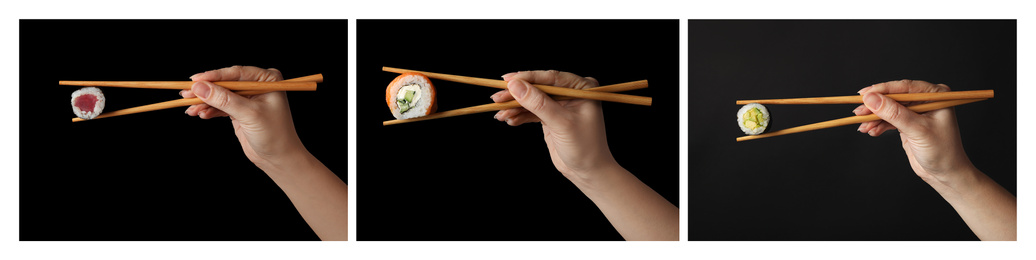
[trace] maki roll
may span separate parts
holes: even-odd
[[[99,88],[93,87],[86,87],[75,91],[71,96],[71,103],[74,113],[80,118],[90,120],[88,119],[93,119],[100,115],[105,105],[105,97]]]
[[[738,111],[737,118],[737,122],[740,128],[745,134],[752,135],[757,135],[763,133],[769,125],[770,116],[766,108],[762,105],[758,103],[751,103],[746,105],[745,105]]]
[[[419,73],[403,73],[394,79],[389,85],[386,90],[386,101],[391,112],[396,119],[406,119],[419,117],[434,113],[437,107],[436,100],[436,92],[429,78]]]

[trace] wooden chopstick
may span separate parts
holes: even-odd
[[[742,136],[737,138],[738,142],[776,136],[822,129],[853,124],[861,123],[870,121],[881,120],[877,115],[871,114],[862,116],[855,116],[832,120],[796,127],[790,128],[768,133],[757,135]],[[913,111],[919,113],[976,102],[985,99],[967,99],[939,101],[911,106],[907,107]]]
[[[220,81],[212,83],[231,90],[238,91],[250,90],[259,91],[314,91],[318,88],[316,82],[287,82],[283,81],[277,82],[259,82],[237,81]],[[174,89],[189,90],[195,82],[191,81],[59,81],[59,85],[88,86],[118,87],[129,88],[162,89]]]
[[[895,100],[900,102],[921,101],[937,101],[967,99],[986,99],[994,97],[994,90],[974,90],[972,91],[957,91],[945,92],[889,94],[885,95]],[[851,96],[819,97],[809,98],[772,99],[754,100],[737,100],[736,105],[745,105],[750,103],[769,104],[858,104],[862,103],[862,95],[853,95]]]
[[[384,126],[413,122],[442,118],[500,110],[522,107],[517,101],[512,100],[507,102],[493,103],[452,110],[430,114],[425,116],[415,118],[391,120],[382,122]],[[648,84],[648,80],[637,81],[585,89],[589,91],[608,92],[619,92],[647,88]],[[576,98],[563,96],[552,96],[556,100],[569,100]]]
[[[97,117],[90,120],[132,114],[171,108],[202,104],[204,102],[198,98],[183,98],[185,99],[180,99],[163,102],[147,105],[124,109],[106,113],[103,113]],[[285,80],[283,81],[296,82],[309,82],[322,83],[323,81],[323,77],[321,73],[313,75]],[[244,96],[248,96],[268,93],[274,91],[238,91],[237,94]],[[71,122],[87,121],[85,119],[74,117]]]
[[[650,106],[653,98],[632,95],[572,89],[538,84],[533,84],[533,86],[549,94],[579,98],[630,104]],[[403,69],[387,67],[383,67],[383,71],[399,73],[415,72],[423,74],[430,78],[495,88],[506,89],[507,83],[502,80],[487,79],[437,73]]]

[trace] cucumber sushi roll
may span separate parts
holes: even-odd
[[[766,108],[762,105],[758,103],[751,103],[746,105],[745,105],[738,111],[737,118],[737,122],[740,128],[745,134],[752,135],[757,135],[763,133],[769,125],[770,116]]]
[[[105,103],[105,97],[99,88],[93,87],[87,87],[74,91],[71,96],[71,103],[74,114],[80,118],[89,120],[95,118],[102,113]]]
[[[434,113],[437,107],[436,100],[436,92],[429,78],[419,73],[403,73],[394,79],[387,88],[386,93],[386,101],[391,112],[396,119],[406,119],[419,117]]]

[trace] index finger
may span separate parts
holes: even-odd
[[[539,70],[535,71],[522,71],[507,78],[506,80],[509,81],[513,79],[521,79],[533,84],[537,84],[576,89],[585,89],[598,87],[596,80],[588,79],[572,73],[553,70]]]
[[[917,80],[900,80],[898,81],[892,81],[876,84],[862,89],[858,92],[862,95],[870,92],[874,92],[882,94],[913,93],[945,92],[950,90],[948,86],[941,84],[936,85],[925,81]]]
[[[275,69],[264,69],[252,66],[233,66],[231,67],[208,71],[191,76],[192,81],[208,81],[212,82],[219,81],[259,81],[266,82],[283,80],[281,73]]]

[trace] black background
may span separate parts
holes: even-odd
[[[557,171],[550,160],[539,123],[512,127],[492,119],[493,112],[382,127],[382,121],[394,119],[385,104],[385,86],[399,74],[380,71],[383,66],[494,79],[510,71],[554,69],[597,78],[604,85],[649,79],[651,88],[626,93],[654,97],[653,106],[647,107],[622,104],[604,104],[609,146],[619,163],[674,204],[678,203],[679,188],[678,123],[678,24],[677,20],[625,21],[464,20],[404,21],[360,20],[357,27],[358,39],[357,183],[357,234],[359,240],[622,240],[593,203]],[[499,89],[434,80],[440,111],[491,103],[490,96]]]
[[[871,84],[902,79],[913,79],[946,84],[953,90],[995,89],[997,98],[956,108],[964,148],[975,165],[1014,194],[1016,188],[1016,22],[1012,21],[689,21],[690,111],[689,240],[973,240],[977,239],[949,204],[911,171],[897,132],[892,131],[876,138],[857,132],[855,125],[737,143],[734,138],[743,135],[735,123],[736,99],[752,99],[850,95]],[[770,131],[849,116],[856,105],[769,105],[773,119]]]
[[[22,20],[21,24],[21,111],[20,240],[313,240],[317,239],[280,189],[244,156],[228,118],[204,120],[184,115],[185,107],[62,125],[71,117],[70,94],[78,87],[57,85],[58,80],[188,80],[192,74],[239,64],[281,69],[286,79],[320,73],[326,78],[317,92],[288,93],[298,135],[311,152],[344,180],[346,175],[346,21],[232,21],[228,20],[128,21]],[[105,112],[180,98],[177,90],[155,90],[103,88],[106,98]]]

